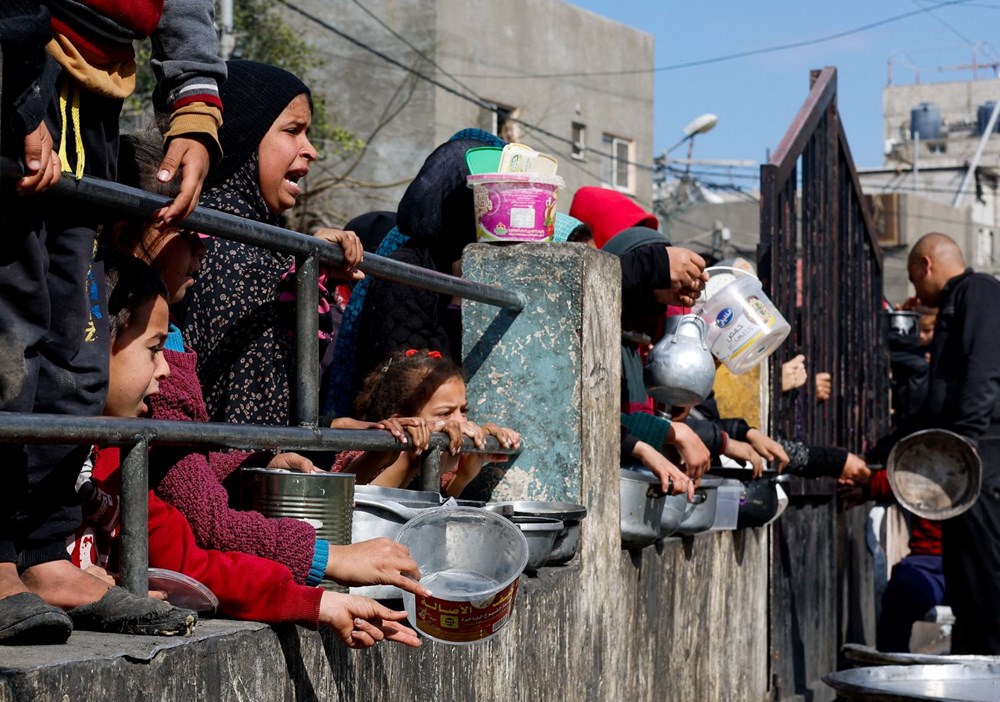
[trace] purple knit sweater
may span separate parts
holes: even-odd
[[[244,452],[210,452],[189,449],[156,448],[150,454],[151,475],[166,475],[154,490],[159,497],[179,510],[189,521],[199,545],[209,549],[239,551],[279,562],[290,569],[297,583],[305,584],[313,560],[316,544],[315,529],[303,521],[288,518],[272,519],[257,512],[230,509],[228,493],[221,482],[255,455]],[[170,367],[170,375],[159,383],[160,393],[152,398],[153,419],[196,421],[209,421],[196,371],[196,353],[164,350],[165,357]]]

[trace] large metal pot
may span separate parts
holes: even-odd
[[[715,377],[715,363],[706,341],[707,325],[697,314],[669,317],[667,331],[651,351],[644,372],[644,378],[647,390],[656,400],[670,406],[694,406],[705,400],[712,389]]]

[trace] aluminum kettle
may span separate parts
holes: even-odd
[[[688,407],[698,405],[707,398],[713,387],[716,369],[714,359],[707,345],[707,324],[697,315],[690,314],[668,318],[668,328],[662,339],[655,344],[649,355],[644,371],[647,392],[656,400],[670,406]]]

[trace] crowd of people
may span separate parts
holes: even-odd
[[[294,257],[185,229],[185,218],[198,204],[266,224],[278,224],[295,203],[317,152],[310,141],[311,91],[299,78],[276,66],[217,58],[211,1],[140,2],[126,18],[109,11],[113,3],[12,0],[0,6],[0,43],[4,53],[0,152],[23,163],[24,175],[1,199],[5,246],[0,259],[0,411],[286,426],[296,377]],[[360,483],[406,488],[415,478],[432,432],[447,433],[451,449],[442,461],[441,490],[459,497],[485,464],[507,457],[460,451],[466,437],[481,450],[492,436],[507,450],[519,447],[519,433],[492,422],[473,423],[459,358],[460,300],[364,276],[359,268],[366,250],[435,271],[460,274],[463,248],[476,239],[465,154],[470,148],[503,143],[478,129],[464,129],[429,154],[394,212],[368,213],[341,229],[320,229],[312,234],[343,248],[343,264],[324,266],[319,277],[318,343],[324,427],[389,431],[406,450],[305,455],[154,446],[150,453],[149,565],[189,574],[216,592],[221,616],[331,628],[347,647],[369,647],[384,639],[419,646],[403,614],[375,601],[316,587],[327,580],[346,585],[389,585],[428,595],[406,548],[385,538],[345,546],[328,543],[307,523],[233,508],[231,496],[242,466],[352,472]],[[190,632],[198,616],[153,594],[138,597],[114,584],[119,562],[121,453],[113,446],[0,444],[10,483],[0,498],[0,643],[62,643],[74,629],[169,635]],[[935,598],[946,590],[959,618],[956,651],[1000,654],[1000,598],[994,597],[1000,548],[993,426],[999,378],[991,354],[1000,325],[985,317],[1000,313],[995,279],[967,271],[959,249],[946,235],[931,234],[914,246],[909,271],[921,305],[938,309],[930,349],[907,350],[910,367],[925,365],[922,382],[897,371],[897,386],[909,388],[907,408],[895,408],[899,432],[939,425],[978,441],[985,468],[983,497],[970,512],[945,524],[938,552],[913,554],[909,571],[936,577]],[[829,475],[848,485],[865,485],[872,477],[864,458],[838,447],[808,445],[721,414],[713,395],[695,408],[659,407],[646,391],[642,370],[646,346],[622,341],[621,462],[650,469],[667,493],[692,495],[703,474],[727,460],[809,476]],[[556,221],[555,241],[601,249],[622,263],[622,328],[659,339],[669,316],[688,312],[708,280],[706,257],[669,243],[652,215],[619,191],[583,186]],[[62,176],[110,179],[171,198],[169,204],[146,219],[80,208],[40,207],[36,198]],[[122,101],[134,87],[133,39],[153,35],[158,127],[121,136],[118,123]],[[811,381],[801,354],[782,368],[782,388],[791,393]],[[821,403],[832,395],[829,373],[816,372],[814,398]],[[884,606],[887,631],[911,616]],[[944,554],[943,566],[916,559]],[[904,567],[893,579],[905,591]]]

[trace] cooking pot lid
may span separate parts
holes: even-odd
[[[888,479],[894,495],[903,507],[917,515],[932,520],[942,520],[954,517],[966,511],[979,497],[982,475],[982,466],[978,455],[969,441],[955,433],[940,429],[929,429],[912,434],[899,441],[890,452],[886,466]]]

